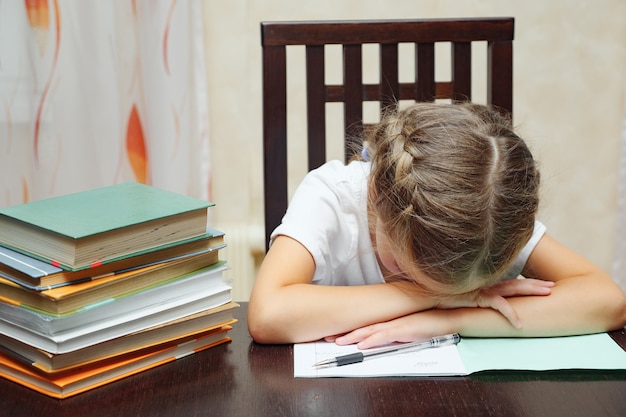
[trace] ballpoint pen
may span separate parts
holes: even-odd
[[[457,333],[434,337],[425,341],[416,342],[396,345],[384,348],[363,352],[358,352],[351,354],[334,357],[315,363],[313,367],[323,367],[340,366],[362,362],[367,359],[371,359],[406,352],[434,348],[456,344],[460,343],[461,336]]]

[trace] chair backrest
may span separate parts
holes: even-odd
[[[447,99],[454,101],[472,101],[472,42],[487,42],[486,87],[487,102],[498,107],[504,112],[512,113],[513,64],[512,49],[514,18],[473,18],[468,19],[380,20],[355,21],[261,22],[263,74],[264,203],[266,246],[269,241],[269,235],[280,222],[288,205],[287,159],[287,72],[286,47],[290,45],[306,45],[306,86],[308,169],[313,169],[326,162],[326,116],[325,103],[330,102],[344,102],[344,145],[346,162],[353,154],[363,130],[363,103],[367,101],[379,101],[381,112],[401,100],[428,101]],[[327,85],[325,81],[325,45],[343,45],[343,84]],[[380,44],[380,81],[376,84],[363,84],[362,49],[363,44]],[[415,43],[415,76],[411,83],[399,82],[398,50],[401,43]],[[451,81],[435,81],[435,44],[440,42],[451,44]]]

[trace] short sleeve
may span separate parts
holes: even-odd
[[[333,285],[338,283],[338,279],[347,273],[346,268],[358,250],[361,225],[367,232],[366,205],[366,179],[368,171],[363,164],[352,164],[348,167],[337,161],[331,161],[308,173],[298,187],[280,224],[272,233],[271,240],[280,235],[286,235],[298,241],[310,252],[314,259],[316,267],[313,282]]]
[[[527,243],[519,253],[512,266],[502,279],[513,279],[518,277],[522,272],[532,252],[546,231],[546,226],[539,221],[535,221],[533,234]]]

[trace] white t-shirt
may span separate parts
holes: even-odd
[[[280,224],[272,233],[271,240],[280,235],[286,235],[298,241],[312,254],[316,266],[313,282],[322,285],[331,285],[335,286],[376,284],[385,282],[378,264],[368,229],[367,210],[367,178],[370,172],[370,162],[355,161],[345,165],[339,161],[331,161],[308,173],[298,187]],[[547,229],[542,223],[536,221],[533,236],[518,256],[506,278],[515,278],[520,274],[530,254]]]

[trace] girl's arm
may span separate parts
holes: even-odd
[[[266,343],[290,343],[317,340],[330,335],[341,334],[366,325],[384,321],[434,307],[435,302],[425,297],[414,297],[409,294],[413,285],[400,283],[345,287],[322,286],[311,284],[315,268],[314,260],[308,250],[298,242],[286,236],[277,236],[262,263],[253,288],[249,304],[248,323],[250,333],[257,342]]]
[[[315,269],[315,263],[310,253],[298,242],[286,236],[279,236],[273,243],[262,264],[252,292],[249,305],[248,324],[250,333],[258,343],[290,343],[317,340],[325,337],[331,340],[336,335],[345,333],[368,325],[387,321],[421,311],[433,309],[439,301],[421,293],[419,287],[409,282],[398,282],[374,285],[336,287],[311,284]],[[550,290],[545,283],[535,280],[523,280],[506,286],[493,293],[481,297],[479,305],[497,310],[508,320],[515,322],[517,317],[514,310],[502,296],[521,294],[526,295],[548,294]],[[464,301],[465,305],[475,305],[475,299]]]
[[[494,309],[480,308],[435,309],[402,317],[395,320],[364,327],[336,340],[341,344],[359,343],[359,347],[366,348],[394,341],[410,341],[438,334],[458,332],[465,336],[490,337],[558,336],[594,333],[616,329],[626,325],[626,297],[613,280],[598,267],[546,235],[540,241],[531,255],[523,276],[556,282],[549,296],[539,297],[530,296],[506,298],[521,320],[522,328],[516,328]]]

